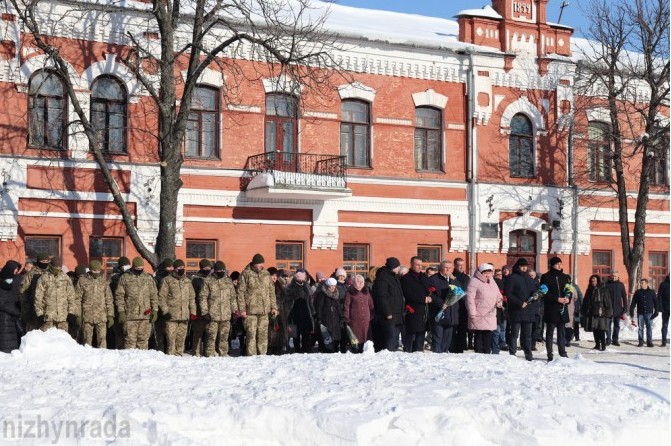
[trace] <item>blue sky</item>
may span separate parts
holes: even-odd
[[[335,3],[350,6],[410,13],[450,19],[460,11],[466,9],[479,8],[492,3],[488,0],[335,0]],[[567,0],[569,6],[565,8],[561,20],[562,24],[574,27],[574,36],[585,36],[580,27],[586,30],[589,26],[588,20],[583,11],[589,5],[588,0]],[[548,4],[548,22],[558,23],[561,0],[550,0]]]

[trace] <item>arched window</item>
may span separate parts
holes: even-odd
[[[127,96],[125,88],[117,78],[105,75],[95,79],[91,88],[91,123],[102,145],[102,151],[110,153],[125,153],[127,149],[126,142],[126,130]]]
[[[357,100],[344,100],[341,106],[341,155],[346,157],[346,165],[353,167],[370,167],[370,107],[369,103]]]
[[[31,78],[29,84],[29,143],[31,147],[60,150],[65,148],[66,122],[66,100],[62,80],[57,73],[51,70],[38,70]]]
[[[281,152],[285,154],[284,159],[288,159],[287,154],[296,153],[297,129],[297,101],[295,97],[290,95],[273,93],[266,96],[265,140],[265,152]]]
[[[199,86],[194,89],[191,99],[191,109],[187,120],[186,137],[186,157],[212,158],[219,158],[218,134],[220,109],[219,111],[219,90],[211,87],[203,86]]]
[[[612,158],[610,130],[609,124],[593,121],[588,123],[589,148],[588,146],[589,155],[588,164],[589,180],[599,182],[612,182]]]
[[[528,178],[534,176],[534,149],[533,126],[529,118],[522,114],[516,114],[512,119],[510,124],[511,132],[509,139],[509,152],[510,174],[513,177],[523,177]]]
[[[442,168],[442,117],[441,111],[433,108],[425,107],[416,107],[416,126],[414,136],[414,146],[416,170],[435,171],[440,171]]]

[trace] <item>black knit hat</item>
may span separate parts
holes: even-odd
[[[278,272],[277,268],[273,267],[269,267],[267,270],[270,275],[277,275],[278,273]]]
[[[525,258],[519,258],[516,262],[515,266],[519,266],[517,267],[524,266],[528,266],[529,264],[528,260]]]
[[[77,265],[75,269],[75,275],[78,276],[82,276],[87,273],[86,269],[86,266],[84,265]]]
[[[398,258],[394,257],[390,257],[386,259],[386,261],[385,265],[388,269],[392,270],[400,266],[400,262]]]
[[[176,269],[183,267],[185,267],[185,263],[183,260],[179,259],[178,259],[173,262],[173,267]]]
[[[214,270],[217,271],[222,271],[226,270],[226,266],[224,262],[222,261],[216,261],[214,265]]]
[[[254,255],[251,263],[254,264],[261,264],[265,263],[265,259],[264,258],[261,254],[258,253]]]
[[[199,265],[200,269],[211,268],[212,266],[210,260],[206,259],[201,259],[199,263]]]
[[[37,258],[37,262],[49,262],[50,258],[48,254],[44,253],[38,253]]]
[[[119,267],[130,265],[131,263],[128,257],[122,256],[123,257],[119,257],[118,262]]]
[[[559,263],[562,263],[562,259],[556,256],[550,259],[549,262],[550,267],[552,267]]]

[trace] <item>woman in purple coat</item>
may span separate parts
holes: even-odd
[[[354,279],[353,285],[348,288],[345,298],[344,311],[344,321],[351,326],[352,330],[359,341],[358,348],[359,353],[363,351],[363,346],[367,340],[368,329],[373,315],[374,306],[372,297],[368,289],[365,285],[365,279],[360,275],[356,275]]]

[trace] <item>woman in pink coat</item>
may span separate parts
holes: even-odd
[[[476,353],[491,354],[493,332],[497,327],[497,316],[496,309],[502,307],[502,295],[493,277],[494,266],[486,263],[479,266],[478,270],[470,281],[466,291],[466,295],[468,314],[468,328],[474,332],[474,349]]]
[[[368,329],[373,315],[373,300],[365,284],[365,279],[360,275],[356,275],[353,282],[353,285],[349,287],[345,296],[344,311],[344,321],[351,326],[352,330],[359,341],[358,348],[358,352],[362,352],[364,344],[367,340]]]

